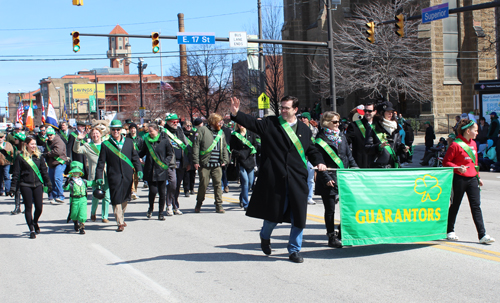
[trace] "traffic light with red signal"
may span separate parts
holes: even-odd
[[[373,44],[374,42],[375,44],[375,26],[376,26],[374,22],[372,21],[367,23],[366,22],[366,27],[368,27],[368,30],[367,28],[366,32],[368,35],[369,36],[365,39],[368,41]]]
[[[74,31],[70,34],[72,35],[73,43],[73,50],[75,53],[79,51],[80,51],[80,45],[79,32],[75,31]]]
[[[404,25],[404,16],[403,14],[399,14],[395,16],[395,20],[397,21],[395,25],[396,30],[395,32],[398,36],[403,37],[405,36]]]
[[[153,53],[158,53],[160,51],[160,47],[159,42],[160,44],[159,37],[159,33],[157,32],[152,32],[151,36],[152,40],[152,49]]]

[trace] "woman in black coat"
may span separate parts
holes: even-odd
[[[168,168],[173,156],[173,149],[168,136],[165,132],[160,132],[157,124],[151,123],[153,124],[149,124],[149,132],[144,138],[144,143],[139,154],[140,159],[146,155],[146,160],[144,166],[144,180],[148,182],[149,188],[149,208],[146,217],[151,218],[154,208],[154,203],[157,192],[159,195],[159,207],[158,220],[165,220],[163,213],[166,201],[166,181],[168,177]],[[163,165],[157,163],[149,150],[149,146],[153,149],[155,156]]]
[[[365,138],[365,147],[368,153],[372,155],[375,160],[371,165],[371,168],[399,168],[400,166],[399,158],[407,152],[408,148],[402,143],[400,133],[401,127],[398,125],[394,115],[394,109],[391,102],[385,101],[377,105],[377,116],[375,116],[372,127],[374,131],[370,132],[370,135]]]
[[[323,113],[320,124],[321,127],[315,141],[316,147],[320,152],[328,168],[343,168],[358,167],[353,157],[346,137],[339,129],[340,121],[340,115],[332,111]],[[338,193],[337,176],[335,171],[318,172],[316,181],[315,194],[321,195],[325,209],[324,219],[327,231],[328,241],[328,246],[332,247],[341,248],[342,244],[340,240],[340,231],[338,238],[335,234],[334,218],[335,210],[335,204]]]
[[[43,207],[43,187],[46,186],[51,192],[52,186],[47,170],[47,166],[38,149],[37,144],[35,139],[28,137],[25,141],[21,154],[16,157],[14,164],[11,187],[9,194],[11,197],[15,194],[17,186],[19,187],[25,207],[25,216],[26,222],[30,230],[30,238],[35,239],[37,234],[41,233],[38,223]],[[33,217],[32,210],[33,203],[35,206],[35,212]]]

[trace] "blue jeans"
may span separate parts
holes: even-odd
[[[239,166],[239,173],[242,189],[239,197],[240,203],[241,201],[245,210],[248,206],[249,201],[248,199],[248,195],[249,187],[250,189],[253,184],[254,180],[254,170],[250,168],[250,171],[247,171],[243,166]]]
[[[60,164],[53,168],[49,168],[49,176],[52,183],[52,191],[48,193],[48,196],[50,200],[57,198],[63,200],[64,200],[63,183],[63,174],[65,170],[66,166],[66,164]]]
[[[312,200],[314,191],[314,187],[315,183],[314,180],[314,176],[315,172],[313,168],[313,166],[308,160],[307,164],[308,174],[307,181],[309,192],[307,200]]]
[[[0,193],[9,192],[10,190],[11,184],[11,180],[9,172],[10,166],[11,165],[3,165],[5,166],[0,166]],[[5,186],[5,190],[4,188]]]
[[[228,182],[227,178],[226,169],[225,167],[222,167],[222,179],[221,177],[222,189],[225,189],[223,188],[228,187]]]
[[[291,226],[292,224],[287,248],[290,255],[294,252],[300,252],[303,238],[303,229],[294,226],[293,224],[294,220],[292,211],[290,208]],[[266,240],[270,239],[273,229],[276,227],[277,223],[266,220],[264,220],[263,226],[260,233],[261,238]],[[284,213],[288,207],[288,185],[286,191]]]

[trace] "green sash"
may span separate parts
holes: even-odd
[[[28,163],[39,179],[42,184],[44,184],[44,182],[40,172],[38,168],[34,162],[30,157],[24,157],[23,155],[23,159]]]
[[[99,155],[100,153],[100,151],[97,147],[92,141],[90,144],[89,142],[89,145],[96,154]]]
[[[327,153],[335,163],[336,163],[338,167],[342,169],[345,168],[342,161],[331,147],[322,139],[321,138],[317,138],[315,142],[316,143],[320,145]]]
[[[45,143],[47,139],[39,136],[38,134],[38,137],[41,141]]]
[[[186,139],[188,143],[188,144],[191,148],[193,145],[192,141],[187,137],[186,138]]]
[[[68,136],[64,133],[66,132],[62,131],[60,133],[67,142],[68,140]]]
[[[148,139],[147,136],[145,140],[144,140],[149,151],[153,159],[162,169],[167,170],[169,169],[169,166],[162,162],[156,155],[153,148],[152,148],[151,144]]]
[[[388,146],[383,147],[387,150],[391,156],[395,164],[395,168],[399,168],[399,164],[398,164],[396,155],[394,151],[390,145],[386,145]],[[387,142],[385,133],[380,133],[376,131],[374,126],[372,124],[372,128],[375,133],[379,139],[382,144]]]
[[[246,145],[251,149],[251,153],[249,154],[254,154],[256,153],[256,149],[255,148],[251,143],[251,142],[238,132],[234,131],[232,134],[236,136],[239,139]]]
[[[223,133],[222,128],[217,134],[212,143],[207,150],[203,151],[200,152],[200,153],[202,156],[211,152],[216,145],[219,140],[220,140]]]
[[[65,164],[66,162],[66,161],[58,157],[55,157],[55,160],[61,164]],[[49,153],[51,150],[49,146],[47,141],[46,143],[46,147]]]
[[[366,135],[366,130],[364,125],[361,120],[356,120],[355,122],[358,127],[360,130],[363,136],[364,139]],[[374,129],[373,127],[373,123],[372,125],[372,129]]]
[[[116,155],[121,159],[127,163],[130,167],[135,170],[135,169],[132,163],[128,157],[126,156],[119,150],[111,143],[112,142],[107,141],[102,142]]]
[[[175,135],[170,132],[167,128],[164,128],[164,130],[171,139],[179,145],[182,149],[182,150],[186,151],[187,146]]]
[[[11,153],[9,151],[5,150],[6,154],[7,155],[4,155],[7,161],[11,162],[12,164],[14,160],[13,154],[12,156]],[[4,149],[1,145],[0,148],[0,149]]]
[[[459,138],[456,138],[454,142],[455,142],[468,154],[471,159],[476,170],[476,177],[479,170],[479,166],[476,165],[476,157],[474,153],[470,147],[463,141]]]
[[[295,146],[298,152],[304,163],[306,170],[307,168],[307,162],[302,144],[301,143],[297,136],[288,123],[281,117],[283,116],[279,116],[279,120],[281,125],[292,142]]]
[[[256,138],[256,142],[260,144],[261,144],[261,138]]]

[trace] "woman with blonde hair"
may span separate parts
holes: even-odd
[[[352,156],[347,139],[344,134],[340,130],[340,114],[331,111],[323,113],[320,123],[320,128],[315,141],[316,147],[320,152],[328,168],[359,168]],[[324,218],[327,231],[328,241],[328,246],[338,248],[342,247],[340,228],[338,234],[335,233],[334,217],[335,211],[335,206],[338,195],[338,188],[336,171],[325,171],[318,172],[315,191],[317,195],[321,195],[325,209]]]
[[[13,196],[15,193],[15,189],[19,186],[25,208],[25,219],[30,231],[30,238],[35,240],[36,234],[40,233],[38,222],[42,212],[43,206],[43,198],[44,186],[48,189],[49,193],[52,189],[52,185],[47,170],[47,166],[44,159],[38,149],[35,138],[27,137],[22,149],[22,154],[16,157],[14,164],[11,189],[8,195]],[[35,206],[34,217],[32,211],[32,207],[33,203]]]

